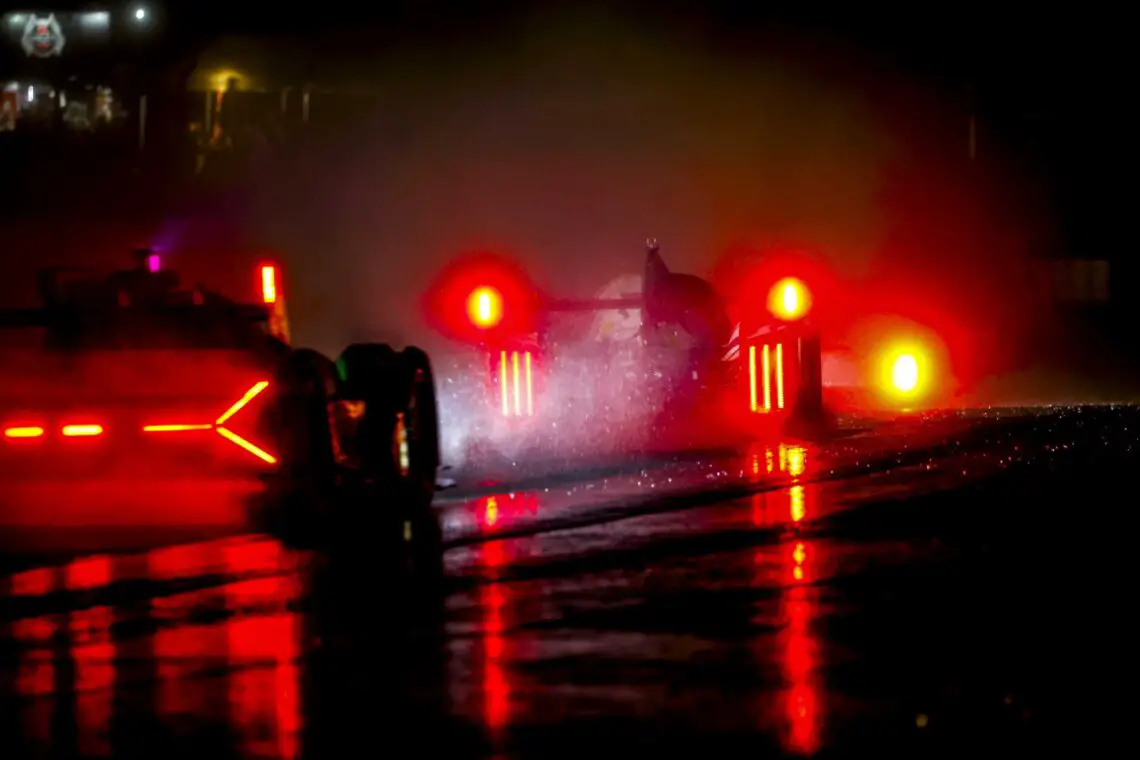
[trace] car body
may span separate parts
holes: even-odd
[[[4,370],[0,384],[0,507],[6,520],[68,514],[89,524],[139,525],[151,516],[161,521],[192,521],[210,516],[274,513],[308,525],[346,491],[399,492],[401,503],[428,504],[438,461],[433,381],[427,356],[413,347],[399,353],[384,345],[360,344],[347,347],[337,361],[292,345],[279,266],[260,263],[251,280],[259,297],[242,303],[199,287],[184,290],[154,252],[140,251],[137,267],[105,275],[88,272],[44,272],[40,281],[42,308],[1,313]]]
[[[706,280],[668,269],[655,239],[647,241],[643,273],[620,276],[603,285],[590,299],[567,299],[543,293],[513,263],[485,254],[458,261],[432,286],[429,314],[444,333],[476,349],[464,363],[457,362],[447,375],[451,397],[442,396],[448,456],[467,461],[475,450],[495,449],[509,459],[535,452],[548,457],[564,453],[722,445],[756,438],[820,434],[834,426],[837,411],[867,415],[912,409],[929,400],[930,377],[946,364],[934,362],[935,336],[893,322],[851,343],[847,325],[868,323],[855,309],[817,308],[816,297],[834,302],[834,293],[814,294],[806,268],[778,261],[762,269],[729,301]]]

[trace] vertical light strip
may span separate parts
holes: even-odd
[[[514,402],[514,411],[516,416],[521,416],[520,370],[519,351],[512,351],[513,380]]]
[[[749,347],[749,379],[750,401],[750,408],[752,412],[756,412],[758,408],[756,368],[756,348],[754,344]]]
[[[784,409],[784,386],[783,363],[783,348],[782,344],[776,344],[776,371],[777,405],[779,409]]]
[[[762,366],[763,398],[764,410],[767,412],[771,411],[771,385],[770,348],[769,344],[765,344],[762,349]]]
[[[526,383],[526,390],[527,412],[527,416],[533,416],[533,392],[532,369],[532,357],[531,352],[527,351],[525,355]]]
[[[502,413],[504,417],[509,415],[507,372],[507,352],[502,350],[500,360],[499,375],[499,379]]]
[[[266,304],[275,304],[277,301],[277,292],[276,271],[274,266],[270,265],[266,265],[261,267],[261,281],[263,302]]]

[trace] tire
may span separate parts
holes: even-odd
[[[271,424],[273,436],[279,447],[279,476],[272,500],[275,521],[289,543],[316,539],[325,530],[331,504],[337,496],[337,475],[331,428],[328,415],[328,404],[336,393],[336,374],[332,362],[317,352],[307,349],[299,349],[289,354],[278,369],[274,385],[278,390]]]
[[[425,352],[413,346],[398,354],[385,344],[356,344],[344,350],[338,361],[345,397],[365,402],[365,411],[357,429],[363,484],[360,497],[370,503],[381,501],[380,509],[364,511],[384,533],[399,542],[397,546],[405,574],[435,579],[442,574],[442,530],[431,506],[439,463],[438,413],[431,364]],[[401,439],[407,443],[401,452]]]
[[[401,382],[403,373],[400,369],[399,355],[387,344],[357,343],[348,346],[341,353],[336,363],[336,367],[340,377],[341,398],[368,402],[392,398],[398,394],[396,389]]]
[[[412,346],[402,352],[408,395],[407,410],[405,414],[409,460],[401,504],[404,510],[405,574],[418,584],[433,586],[443,578],[443,534],[438,518],[432,506],[440,462],[438,410],[433,371],[428,355],[422,349]]]
[[[405,420],[407,426],[409,457],[409,478],[427,494],[429,502],[434,492],[439,467],[441,462],[438,417],[438,407],[433,372],[429,358],[423,350],[413,346],[405,349],[402,354],[409,399]]]
[[[393,447],[399,415],[404,413],[407,403],[406,373],[400,356],[387,344],[352,344],[342,352],[337,362],[341,380],[341,399],[364,402],[364,415],[357,425],[354,446],[358,453],[360,475],[363,481],[382,488],[394,486],[399,479],[399,470]]]

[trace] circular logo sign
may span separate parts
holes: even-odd
[[[43,58],[61,55],[66,41],[59,23],[53,13],[45,17],[30,16],[24,28],[22,39],[23,48],[28,56]]]

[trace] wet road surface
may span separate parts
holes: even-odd
[[[938,417],[819,448],[779,445],[581,472],[575,478],[516,477],[512,490],[490,482],[443,494],[437,506],[447,539],[445,588],[437,594],[394,579],[360,540],[327,556],[292,552],[270,537],[249,534],[37,564],[10,556],[1,591],[0,757],[355,757],[362,754],[559,757],[628,755],[633,749],[732,756],[825,754],[923,756],[995,755],[1111,742],[1135,666],[1127,644],[1134,572],[1128,551],[1140,414],[1131,408]]]

